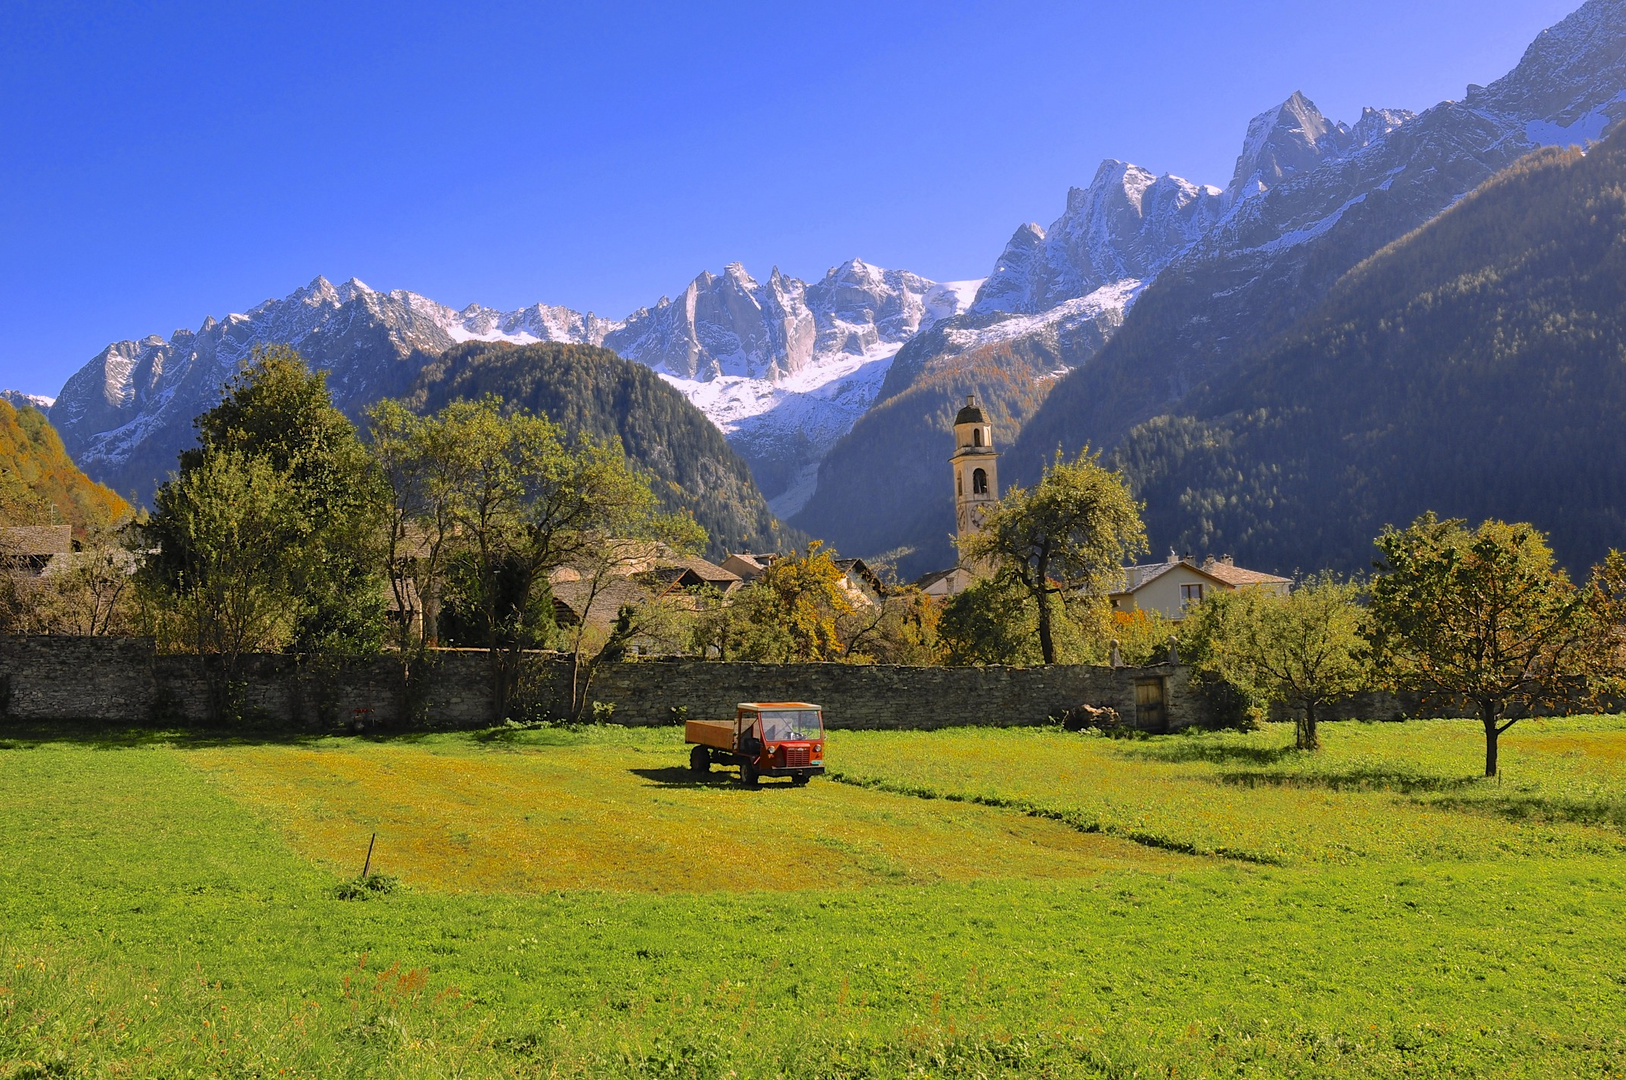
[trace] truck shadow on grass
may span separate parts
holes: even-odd
[[[685,767],[671,766],[659,768],[634,768],[627,770],[632,774],[663,787],[684,788],[713,788],[724,787],[742,790],[755,790],[739,784],[736,773],[732,771],[712,771],[700,776]]]

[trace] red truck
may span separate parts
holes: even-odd
[[[824,773],[822,711],[819,705],[797,702],[740,702],[734,720],[688,720],[685,725],[686,742],[693,745],[690,756],[690,770],[697,775],[708,774],[712,764],[738,766],[740,783],[754,787],[761,776],[790,777],[794,785],[804,785],[812,776]]]

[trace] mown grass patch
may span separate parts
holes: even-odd
[[[1611,828],[1523,821],[1517,827],[1565,836],[1537,858],[1464,847],[1464,859],[1297,856],[1276,866],[1176,857],[1125,844],[1126,860],[1085,873],[1034,874],[1017,841],[981,820],[1041,826],[1091,841],[1073,827],[996,808],[833,785],[757,793],[663,783],[665,758],[682,754],[671,733],[584,732],[227,747],[39,745],[0,752],[0,1077],[581,1077],[1626,1076],[1626,913],[1620,855],[1594,852]],[[514,888],[426,831],[421,869],[392,866],[381,835],[382,868],[405,884],[357,903],[335,895],[359,871],[366,835],[347,840],[332,860],[300,838],[304,817],[372,831],[366,815],[452,817],[465,797],[488,822],[469,837],[506,836],[531,789],[612,797],[632,834],[679,810],[695,828],[716,817],[703,797],[805,809],[799,831],[847,876],[807,889]],[[1205,772],[1231,764],[1176,759],[1209,741],[1268,751],[1273,734],[1118,742],[1034,732],[836,736],[831,751],[846,768],[872,760],[923,774],[958,746],[1022,779],[1037,750],[1086,746],[1070,766],[1069,797],[1131,767],[1141,788],[1197,786],[1250,829],[1246,800],[1309,792],[1362,814],[1404,810],[1450,834],[1463,821],[1508,828],[1496,814],[1426,805],[1392,787],[1236,786]],[[889,849],[874,868],[863,837],[916,838],[935,861],[953,855],[915,814],[963,815],[958,831],[1006,869],[956,879]],[[801,796],[819,794],[862,808],[850,833]],[[1148,831],[1173,835],[1181,824],[1143,796]],[[1532,731],[1585,743],[1611,729],[1580,725]],[[1366,737],[1357,724],[1329,732],[1331,769],[1338,740]],[[890,879],[895,858],[918,877]],[[603,859],[616,875],[628,848]],[[1282,770],[1324,767],[1284,757]],[[429,784],[416,802],[402,782]],[[550,838],[583,822],[549,824]]]
[[[1086,835],[1059,823],[967,806],[943,808],[841,785],[771,783],[745,790],[720,771],[699,782],[687,770],[687,749],[676,731],[508,734],[498,742],[442,735],[400,744],[331,738],[297,746],[249,746],[186,751],[185,760],[206,772],[209,781],[272,818],[296,850],[336,873],[359,874],[371,834],[381,837],[373,863],[414,887],[445,890],[530,892],[563,888],[671,891],[843,889],[878,883],[915,884],[989,877],[1040,879],[1081,876],[1113,868],[1171,869],[1174,860],[1117,838]]]
[[[1504,776],[1487,781],[1480,772],[1480,728],[1472,720],[1327,725],[1320,754],[1295,752],[1287,724],[1252,733],[1202,733],[1146,739],[1116,739],[1049,729],[968,729],[915,733],[843,733],[831,759],[837,780],[896,793],[1008,807],[1171,850],[1218,855],[1269,864],[1358,862],[1371,859],[1419,861],[1626,854],[1626,772],[1612,756],[1624,732],[1617,718],[1524,721],[1504,738]]]

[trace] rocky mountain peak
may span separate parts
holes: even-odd
[[[1254,117],[1251,121],[1227,192],[1234,201],[1275,186],[1288,177],[1313,168],[1327,158],[1341,156],[1353,143],[1350,127],[1328,120],[1302,92],[1295,91],[1285,102]]]
[[[1471,93],[1468,104],[1487,112],[1542,116],[1540,129],[1526,133],[1532,142],[1584,142],[1600,138],[1610,123],[1626,115],[1626,38],[1626,0],[1589,0],[1563,20],[1538,34],[1513,70],[1478,93]]]
[[[338,291],[324,275],[318,275],[308,285],[293,292],[283,301],[314,306],[339,303]],[[261,307],[278,302],[273,299],[265,302]]]
[[[376,292],[356,277],[351,277],[333,290],[340,303],[347,303],[359,296],[372,295]]]
[[[992,271],[978,290],[971,310],[976,313],[1007,312],[1019,311],[1029,304],[1033,280],[1036,274],[1035,263],[1041,258],[1046,233],[1038,223],[1030,222],[1018,227],[999,256]],[[1073,198],[1070,191],[1069,203]]]
[[[1364,107],[1360,118],[1351,130],[1349,151],[1370,145],[1416,117],[1416,113],[1403,109],[1378,109],[1371,107]]]
[[[1088,295],[1108,284],[1148,278],[1210,227],[1224,210],[1222,192],[1170,175],[1158,176],[1141,167],[1111,158],[1101,163],[1088,187],[1070,189],[1063,214],[1046,230],[1031,224],[1018,229],[973,303],[973,313],[1037,313]]]
[[[48,411],[53,403],[54,399],[46,396],[31,394],[13,389],[0,389],[0,400],[4,400],[14,408],[19,409],[30,407],[44,411]]]

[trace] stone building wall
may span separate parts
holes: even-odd
[[[921,668],[830,664],[778,665],[677,660],[618,663],[601,667],[586,697],[612,708],[610,719],[628,725],[661,725],[680,717],[731,717],[737,702],[751,700],[807,700],[824,706],[831,728],[926,729],[959,725],[1034,725],[1082,704],[1115,708],[1127,723],[1136,722],[1136,683],[1161,685],[1168,728],[1176,730],[1202,721],[1201,703],[1186,691],[1187,668],[1171,665],[1120,669],[1074,666],[1042,668]],[[150,639],[0,636],[0,717],[23,722],[84,721],[117,725],[204,724],[209,717],[211,658],[158,655]],[[244,714],[278,724],[323,729],[344,726],[358,715],[382,727],[470,728],[490,723],[490,688],[486,654],[477,651],[438,651],[412,696],[405,692],[400,666],[391,656],[335,668],[288,656],[243,657],[237,677]],[[568,660],[541,653],[531,658],[520,691],[529,714],[562,719],[570,709],[571,664]]]
[[[963,725],[1037,725],[1081,704],[1115,708],[1127,723],[1136,722],[1136,681],[1162,681],[1169,728],[1176,730],[1201,721],[1197,702],[1186,691],[1187,669],[1182,666],[1116,669],[1087,666],[940,668],[830,664],[789,664],[713,663],[681,660],[620,664],[603,668],[590,689],[589,699],[614,705],[613,719],[624,724],[644,725],[670,722],[673,708],[683,708],[690,719],[731,717],[741,701],[807,701],[823,706],[827,725],[833,728],[918,730]]]

